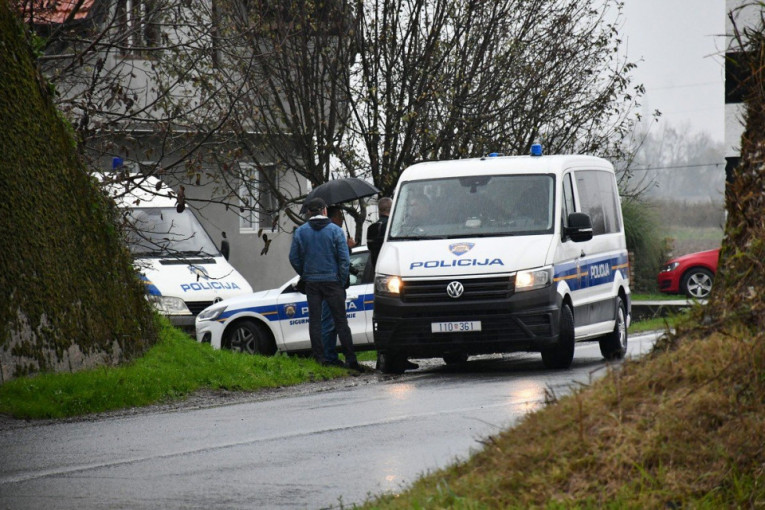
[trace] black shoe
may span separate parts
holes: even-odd
[[[360,365],[359,365],[358,361],[354,360],[355,361],[346,361],[344,367],[353,370],[361,371],[362,370]]]
[[[419,364],[406,360],[404,364],[404,369],[407,370],[414,370],[419,368]]]
[[[345,365],[342,360],[338,359],[333,359],[335,360],[326,360],[322,362],[323,367],[324,366],[331,366],[344,367]]]

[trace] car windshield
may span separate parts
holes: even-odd
[[[543,174],[527,175],[480,175],[406,182],[401,187],[391,219],[389,239],[403,240],[548,234],[553,231],[554,209],[554,176]]]
[[[129,225],[127,231],[128,245],[134,257],[218,257],[220,253],[215,245],[192,212],[187,209],[183,213],[178,213],[175,208],[136,208],[129,210],[128,217]]]

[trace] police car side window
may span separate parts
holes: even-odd
[[[369,282],[367,280],[371,281],[366,273],[366,268],[369,257],[369,252],[351,253],[350,262],[350,285],[356,285]]]
[[[576,172],[577,188],[581,205],[581,210],[589,215],[593,226],[593,236],[620,231],[619,218],[616,206],[617,202],[615,182],[613,176],[608,172],[602,171],[589,170]]]

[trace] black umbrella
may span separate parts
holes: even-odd
[[[352,177],[330,180],[329,181],[314,188],[307,196],[301,209],[301,213],[305,212],[305,204],[314,198],[322,198],[328,205],[332,205],[351,201],[380,193],[380,190],[373,185],[361,179]]]

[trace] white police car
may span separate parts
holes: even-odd
[[[278,351],[285,352],[310,352],[307,299],[305,295],[296,291],[293,286],[299,280],[296,276],[278,288],[225,299],[206,308],[196,317],[196,337],[199,342],[211,344],[216,349],[222,348],[255,354],[271,355]],[[347,290],[346,309],[354,344],[357,350],[373,349],[372,321],[373,297],[373,268],[368,268],[369,252],[364,246],[352,250],[350,286]]]

